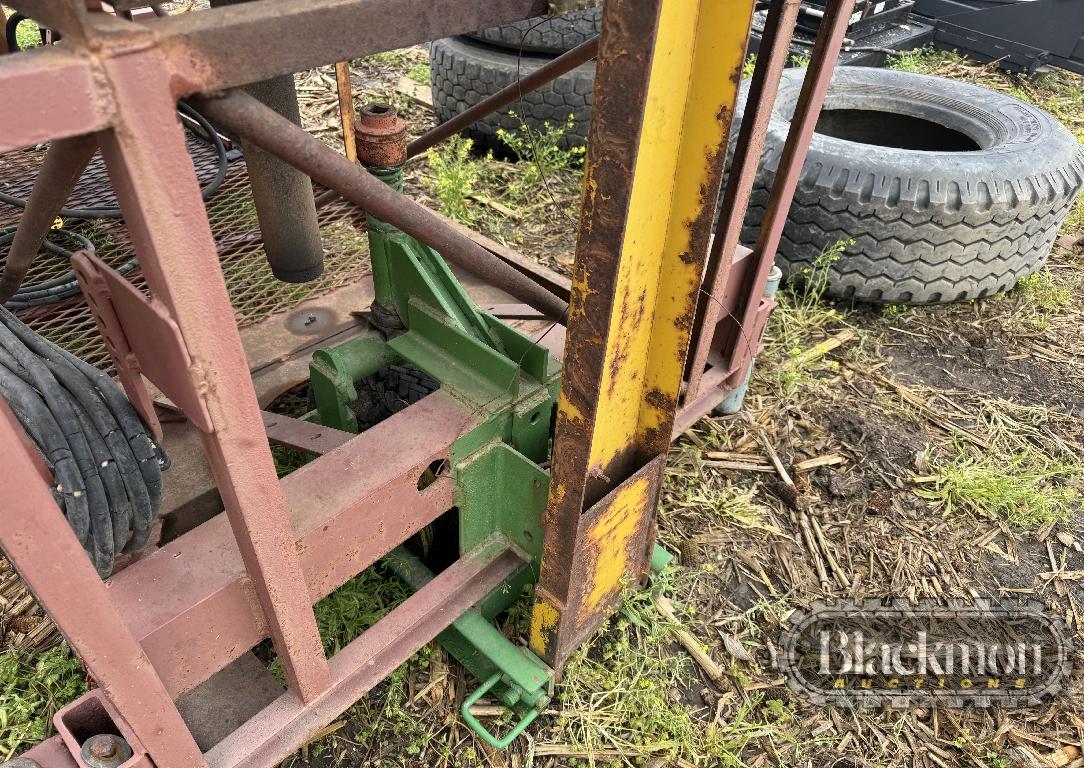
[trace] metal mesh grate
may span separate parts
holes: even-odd
[[[338,199],[318,211],[325,253],[325,273],[316,281],[304,284],[288,284],[276,280],[266,262],[244,161],[240,158],[230,163],[224,184],[206,207],[238,325],[243,326],[354,281],[370,272],[366,236],[349,222],[360,213],[354,205]],[[112,363],[83,297],[77,296],[63,302],[19,311],[18,317],[44,336],[101,369],[112,372]],[[65,227],[78,232],[95,244],[99,256],[111,265],[118,265],[133,257],[132,246],[123,222],[115,219],[103,219],[91,222],[65,221]],[[0,155],[0,191],[27,198],[45,152],[35,147]],[[79,181],[67,207],[103,207],[117,205],[101,155],[96,155]],[[188,144],[200,181],[210,180],[216,171],[215,153],[205,142],[189,134]],[[66,261],[48,253],[38,257],[26,280],[32,283],[58,276],[70,268]],[[0,201],[0,228],[5,229],[17,224],[22,211]],[[138,269],[128,277],[136,286],[144,286]],[[7,247],[0,247],[0,265],[6,257]]]

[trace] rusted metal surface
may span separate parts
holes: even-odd
[[[856,0],[840,0],[829,5],[823,18],[786,140],[775,173],[773,184],[752,257],[755,266],[747,271],[744,282],[735,286],[736,293],[744,298],[744,306],[737,314],[737,327],[725,347],[730,351],[726,358],[733,373],[729,384],[736,385],[743,374],[742,361],[748,361],[756,352],[755,346],[759,341],[759,335],[753,335],[758,313],[762,313],[763,289],[772,266],[786,219],[827,90],[831,80],[853,8]],[[723,293],[731,290],[721,279]]]
[[[619,603],[623,586],[634,588],[645,579],[655,537],[654,509],[657,505],[665,460],[665,456],[658,456],[579,517],[576,546],[570,565],[570,589],[559,612],[551,609],[553,603],[541,602],[532,625],[531,647],[561,649],[560,656],[582,644],[598,627],[600,617],[608,617]]]
[[[606,494],[629,490],[630,477],[656,460],[668,448],[718,191],[753,3],[648,3],[617,0],[605,5],[580,228],[573,278],[549,503],[545,516],[544,550],[533,618],[532,649],[556,667],[563,663],[577,639],[606,618],[608,603],[578,599],[587,570],[572,567],[588,543],[581,517]],[[606,580],[646,565],[647,552],[636,547],[623,559],[592,560],[594,578]],[[652,531],[654,504],[639,507],[616,505],[631,517],[621,523]],[[627,563],[627,567],[611,568],[612,562]]]
[[[544,14],[547,0],[447,0],[438,4],[423,0],[278,0],[252,3],[151,21],[145,25],[168,54],[175,96],[224,89],[283,74],[298,72],[338,61],[347,61],[378,52],[420,44],[440,37],[467,33],[484,27],[513,22]]]
[[[468,238],[449,228],[432,212],[388,186],[357,164],[352,163],[307,133],[243,93],[234,91],[222,97],[193,100],[203,114],[217,124],[247,138],[308,174],[315,180],[338,192],[376,217],[395,226],[432,247],[451,263],[485,277],[490,283],[556,319],[562,318],[567,310],[565,303],[530,279],[513,269]]]
[[[331,682],[310,602],[298,588],[302,574],[274,465],[264,434],[263,424],[198,185],[169,89],[165,64],[154,48],[119,59],[106,59],[102,65],[123,119],[117,130],[100,134],[101,147],[150,292],[175,321],[192,361],[192,378],[202,382],[200,389],[214,431],[204,436],[204,447],[239,548],[268,624],[290,688],[305,701],[315,699]]]
[[[352,162],[357,162],[357,151],[355,137],[355,112],[349,62],[336,62],[335,67],[335,78],[340,117],[343,135],[345,155]]]
[[[477,424],[478,417],[438,391],[281,480],[306,589],[301,590],[310,603],[322,598],[454,505],[451,478],[442,477],[421,492],[417,481],[433,461],[448,459],[451,443]],[[131,629],[159,671],[168,690],[175,697],[204,681],[268,635],[268,629],[231,536],[228,522],[220,515],[110,578],[110,593],[119,609],[130,614]],[[149,606],[145,596],[153,592],[155,599]]]
[[[274,443],[283,445],[315,455],[322,455],[343,445],[356,436],[350,433],[264,411],[263,417],[268,439]]]
[[[594,37],[560,56],[459,114],[411,142],[407,151],[407,157],[414,157],[487,116],[521,99],[524,95],[533,91],[598,56],[599,38]]]
[[[565,302],[569,300],[571,292],[571,279],[516,251],[507,246],[471,229],[460,223],[438,214],[447,226],[461,233],[549,291]]]
[[[363,165],[380,168],[389,168],[401,166],[407,160],[407,140],[408,123],[398,116],[395,107],[389,104],[369,103],[362,106],[358,113],[355,130],[355,141],[357,149],[357,158]]]
[[[737,319],[731,312],[738,307],[726,305],[722,298],[732,271],[732,267],[757,169],[762,153],[781,74],[787,62],[791,38],[802,0],[771,0],[754,71],[749,87],[743,119],[738,135],[716,227],[716,234],[709,254],[700,297],[687,377],[686,399],[691,401],[697,398],[709,351],[722,341],[717,338],[720,321],[736,324]],[[733,334],[741,331],[733,326],[730,333],[722,332],[733,344]]]
[[[92,136],[82,136],[54,141],[46,152],[42,166],[19,222],[15,238],[9,249],[0,283],[0,304],[6,303],[18,290],[54,221],[97,148],[97,143]]]
[[[154,667],[112,602],[109,590],[100,579],[52,497],[49,487],[41,483],[17,433],[23,430],[4,401],[0,400],[0,460],[5,468],[0,474],[0,497],[17,502],[5,504],[4,524],[0,528],[0,544],[37,598],[50,608],[51,616],[116,708],[123,711],[130,728],[147,748],[160,755],[159,768],[192,768],[204,765],[203,758]]]
[[[206,756],[208,765],[214,768],[262,768],[277,764],[306,743],[313,733],[348,708],[387,675],[402,664],[462,614],[524,567],[527,563],[497,539],[462,557],[332,658],[332,689],[310,708],[303,707],[293,696],[285,695],[209,751]]]
[[[85,695],[61,708],[53,715],[52,723],[70,755],[79,756],[81,764],[89,767],[117,765],[132,759],[131,768],[152,768],[153,764],[149,760],[146,747],[101,689],[93,689]],[[109,758],[124,757],[117,752],[127,753],[127,759],[118,761]],[[95,735],[88,739],[87,733]]]

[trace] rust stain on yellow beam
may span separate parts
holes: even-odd
[[[606,345],[606,353],[589,459],[592,472],[603,475],[615,458],[632,447],[658,443],[657,434],[668,433],[676,406],[701,274],[703,254],[693,250],[693,223],[714,212],[716,197],[706,195],[728,130],[736,97],[753,2],[666,0],[662,7],[624,241],[621,245],[621,264]]]
[[[588,574],[582,616],[588,617],[606,605],[610,599],[621,590],[624,577],[630,570],[630,566],[643,557],[643,552],[631,552],[630,547],[641,527],[641,522],[648,506],[651,477],[641,476],[630,481],[618,491],[610,506],[587,531],[584,540],[584,546],[597,554],[595,570]]]

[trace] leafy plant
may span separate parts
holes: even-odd
[[[432,177],[427,177],[426,182],[430,189],[441,201],[443,212],[449,217],[466,224],[473,224],[477,217],[468,200],[475,191],[475,186],[481,174],[478,161],[471,156],[473,140],[460,136],[453,136],[441,146],[430,150],[428,154],[429,165],[433,172]]]
[[[407,74],[409,78],[419,83],[426,84],[431,84],[431,71],[427,63],[423,62],[418,62],[411,66]]]
[[[776,378],[777,387],[785,397],[791,395],[802,385],[812,381],[812,373],[829,365],[820,357],[807,358],[804,353],[817,337],[825,336],[829,327],[846,325],[843,313],[821,301],[827,289],[830,269],[855,241],[841,240],[827,247],[816,258],[810,267],[802,269],[777,296],[778,305],[770,316],[766,338],[768,353],[762,357],[769,360]]]
[[[1026,454],[1015,455],[1004,462],[995,456],[973,454],[966,448],[958,446],[957,454],[945,461],[932,452],[925,455],[930,474],[914,479],[925,487],[915,490],[916,494],[941,506],[945,515],[961,510],[989,518],[1001,518],[1018,527],[1031,528],[1048,522],[1068,519],[1079,506],[1081,499],[1080,491],[1071,485],[1081,477],[1081,467],[1057,461],[1036,461]]]
[[[86,691],[86,679],[78,659],[68,646],[61,645],[45,652],[11,650],[0,653],[0,760],[6,760],[25,748],[50,736],[52,715],[59,709]]]
[[[531,191],[548,178],[560,172],[581,167],[586,149],[582,147],[572,147],[565,149],[562,145],[566,136],[575,126],[574,116],[570,114],[564,124],[555,125],[545,121],[541,130],[535,130],[521,120],[518,127],[512,132],[500,127],[497,132],[499,138],[527,168],[516,183],[521,191]],[[514,111],[511,116],[518,119]]]

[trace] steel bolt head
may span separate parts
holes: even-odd
[[[88,751],[95,759],[104,760],[110,758],[116,755],[117,751],[117,745],[115,739],[112,735],[104,734],[91,737],[88,747]]]

